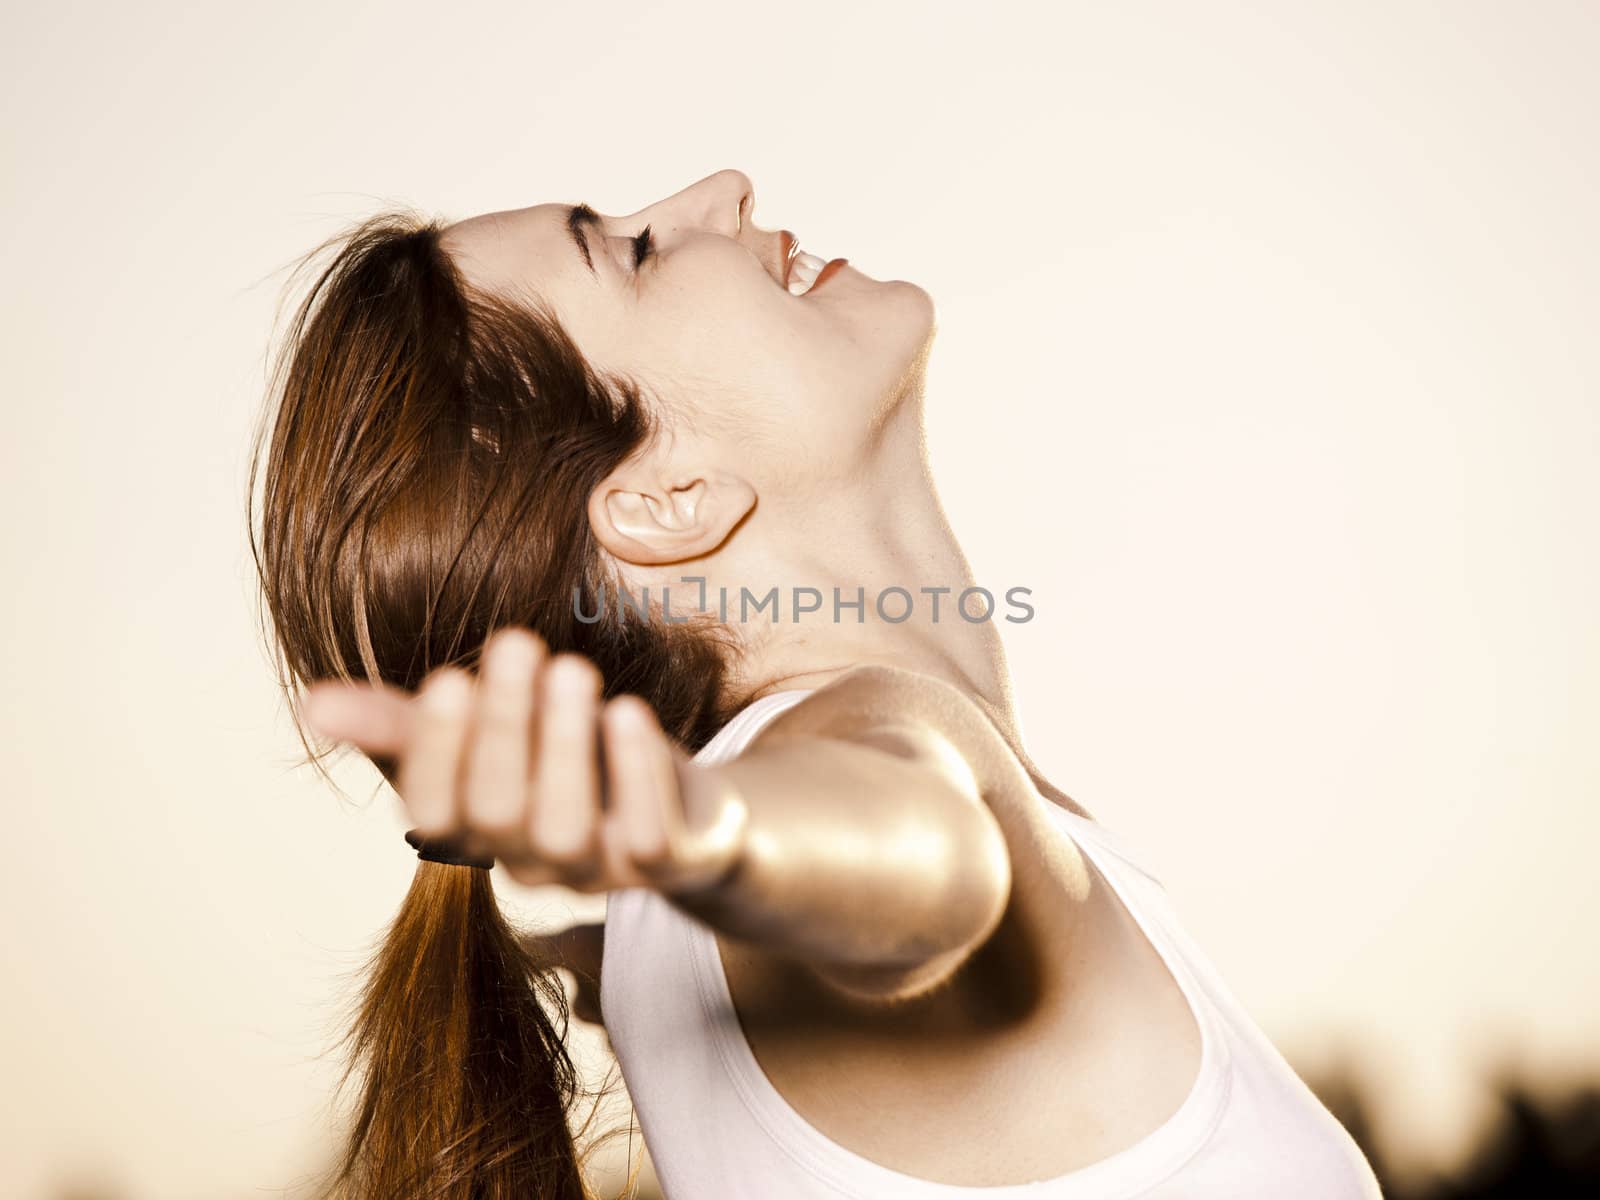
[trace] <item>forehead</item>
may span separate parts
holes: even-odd
[[[471,282],[493,291],[532,290],[539,293],[564,292],[570,287],[593,279],[586,270],[566,223],[571,207],[560,204],[545,204],[482,214],[446,226],[441,236],[444,247]]]

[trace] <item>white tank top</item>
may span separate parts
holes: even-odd
[[[605,1024],[667,1200],[1134,1200],[1382,1200],[1378,1184],[1355,1143],[1256,1026],[1179,923],[1164,885],[1130,859],[1121,843],[1100,825],[1045,800],[1059,827],[1091,859],[1161,956],[1186,996],[1203,1038],[1197,1079],[1182,1105],[1157,1130],[1108,1158],[1054,1178],[1010,1185],[971,1188],[926,1180],[883,1166],[829,1139],[791,1107],[764,1074],[740,1028],[713,931],[646,888],[608,893],[601,984]],[[769,721],[811,693],[791,690],[757,699],[737,715],[695,757],[702,763],[721,762],[736,756]]]

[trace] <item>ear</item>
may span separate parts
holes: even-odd
[[[718,548],[755,504],[756,490],[738,474],[714,469],[665,474],[662,464],[636,460],[621,467],[593,490],[588,503],[588,518],[597,538],[611,555],[634,565],[661,565],[692,559]]]

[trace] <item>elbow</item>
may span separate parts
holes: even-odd
[[[936,954],[967,956],[995,930],[1009,902],[1012,874],[1009,848],[1000,822],[986,800],[971,766],[947,739],[931,730],[886,725],[864,735],[862,742],[916,763],[919,774],[915,788],[919,796],[917,823],[904,829],[900,840],[909,853],[924,858],[928,906],[942,914],[938,934],[931,939]],[[930,827],[924,806],[939,812]]]
[[[877,961],[834,962],[817,968],[830,986],[859,1002],[896,1003],[916,999],[948,983],[1000,925],[1010,901],[1012,870],[1006,841],[994,814],[981,802],[963,795],[958,798],[957,818],[947,823],[934,853],[924,844],[915,855],[924,866],[920,883],[922,919],[910,922],[911,935]]]
[[[954,955],[957,966],[978,949],[997,929],[1009,904],[1012,884],[1012,867],[1008,845],[998,820],[988,806],[975,798],[964,797],[965,819],[959,822],[949,870],[947,910],[953,915],[949,927],[952,944],[946,954]]]

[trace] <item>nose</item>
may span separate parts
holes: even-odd
[[[752,219],[755,202],[755,185],[748,174],[732,168],[714,173],[625,219],[626,225],[632,232],[649,225],[660,249],[669,254],[684,237],[707,233],[728,237],[743,246],[778,284],[784,284],[789,256],[797,244],[793,235],[785,230],[769,230],[758,227]]]
[[[755,197],[754,183],[746,173],[732,169],[725,169],[707,176],[684,189],[641,210],[630,218],[630,223],[649,223],[659,235],[679,230],[712,232],[736,239],[748,224]]]

